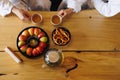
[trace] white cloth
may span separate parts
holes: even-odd
[[[28,10],[28,7],[23,1],[19,0],[9,0],[14,6],[21,9]]]
[[[12,12],[11,11],[11,10],[13,6],[12,3],[9,2],[9,0],[0,0],[0,15],[4,16]]]
[[[23,0],[29,5],[27,6],[31,8],[31,10],[37,10],[37,8],[41,9],[43,11],[47,11],[45,10],[49,11],[50,9],[51,4],[50,0]],[[80,9],[80,4],[79,3],[83,0],[62,0],[62,1],[59,6],[58,9],[59,10],[60,10],[66,7],[69,8],[73,8],[74,10],[74,12],[76,12],[80,11],[81,7]]]
[[[18,8],[27,10],[28,9],[34,10],[38,8],[36,7],[41,8],[42,11],[49,11],[50,9],[51,4],[50,0],[23,0],[27,3],[25,4],[20,0],[0,0],[0,15],[5,16],[10,13],[13,6],[13,5],[17,7]],[[81,4],[79,4],[81,0],[62,0],[62,1],[58,9],[59,10],[65,7],[66,5],[68,9],[69,8],[73,8],[75,13],[76,12],[77,12],[81,10],[80,5]],[[27,4],[28,3],[30,4]]]
[[[110,17],[113,16],[119,13],[120,12],[120,0],[79,0],[79,3],[81,7],[84,7],[85,4],[85,7],[86,7],[86,4],[89,5],[87,6],[88,8],[95,8],[99,13],[102,14],[103,16]],[[81,4],[83,5],[81,6]],[[108,2],[105,2],[108,1]],[[89,7],[88,6],[89,6]]]
[[[109,17],[113,16],[119,13],[120,11],[120,0],[108,0],[108,3],[103,2],[103,0],[92,0],[94,4],[94,6],[98,11],[100,13],[104,16]]]

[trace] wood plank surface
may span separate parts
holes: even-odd
[[[48,34],[50,39],[50,48],[56,48],[64,50],[99,50],[110,51],[119,50],[120,48],[120,36],[119,38],[120,30],[120,14],[119,14],[115,16],[110,18],[106,18],[101,15],[95,10],[85,10],[87,11],[82,11],[76,14],[74,14],[67,18],[63,20],[62,26],[66,27],[71,33],[72,37],[71,41],[68,45],[64,46],[57,46],[53,43],[51,38],[52,34],[52,32],[55,28],[55,26],[52,26],[50,22],[50,19],[52,15],[56,14],[56,12],[30,12],[31,14],[35,13],[39,13],[42,14],[44,19],[43,24],[39,25],[36,25],[37,27],[38,26],[45,30]],[[3,18],[4,17],[0,17],[0,50],[4,51],[3,50],[6,46],[10,46],[11,47],[15,50],[17,50],[16,41],[17,37],[20,32],[21,31],[25,28],[29,26],[35,26],[33,23],[29,22],[24,22],[18,19],[15,15],[11,14],[10,16]]]
[[[73,52],[63,52],[64,56],[64,60],[62,64],[60,66],[56,67],[49,67],[47,66],[43,67],[44,63],[44,57],[42,56],[41,58],[35,59],[30,59],[26,58],[18,52],[15,53],[17,54],[22,58],[24,62],[20,64],[18,64],[13,60],[12,59],[8,54],[4,52],[0,52],[0,80],[36,80],[120,80],[120,60],[120,52],[83,52],[79,53]],[[73,65],[76,64],[78,65],[75,69],[71,70],[66,73],[67,70],[75,66]]]
[[[119,53],[120,47],[120,36],[119,38],[120,30],[120,14],[110,18],[106,18],[101,15],[95,10],[85,10],[87,11],[82,11],[76,14],[74,14],[63,20],[63,23],[60,25],[66,27],[71,33],[72,37],[71,41],[68,45],[64,46],[58,46],[53,43],[51,38],[52,32],[57,26],[55,26],[51,25],[50,20],[51,16],[57,13],[55,12],[30,12],[31,14],[38,13],[42,14],[44,19],[43,23],[39,25],[36,25],[30,22],[24,22],[20,20],[14,15],[12,14],[6,17],[5,18],[0,16],[0,80],[120,80],[120,51]],[[64,50],[63,51],[64,57],[63,62],[62,64],[56,67],[50,67],[46,65],[45,65],[43,56],[37,59],[29,59],[25,57],[17,50],[16,41],[17,37],[21,30],[29,26],[37,26],[45,30],[49,36],[50,40],[50,48],[55,48]],[[7,45],[8,46],[12,48],[15,52],[17,54],[22,58],[24,62],[20,64],[17,64],[5,51],[4,53],[4,49]],[[74,52],[76,51],[82,51],[80,52]]]

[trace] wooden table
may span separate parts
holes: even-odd
[[[120,36],[119,38],[120,30],[120,14],[110,18],[106,18],[101,15],[95,10],[85,10],[87,11],[82,11],[76,14],[74,14],[69,17],[65,19],[61,26],[65,27],[71,32],[72,38],[71,42],[68,45],[64,46],[57,46],[52,42],[51,35],[52,32],[55,28],[55,26],[51,25],[50,21],[50,17],[55,14],[57,13],[55,12],[37,12],[37,14],[38,13],[42,14],[44,19],[43,24],[39,25],[36,25],[30,22],[24,22],[20,20],[14,15],[12,14],[5,18],[1,17],[0,18],[0,80],[14,80],[12,79],[19,80],[70,80],[120,80],[120,76],[119,78],[120,72],[120,51]],[[49,36],[50,40],[50,48],[55,48],[63,50],[64,58],[64,63],[57,67],[42,67],[45,65],[44,61],[44,57],[42,57],[38,59],[29,59],[23,56],[18,50],[16,44],[16,40],[19,33],[22,30],[29,26],[36,26],[40,27],[46,31]],[[15,52],[17,54],[22,58],[24,62],[20,64],[18,64],[12,60],[12,59],[5,51],[4,53],[4,49],[7,45],[8,46],[12,48]],[[74,68],[72,67],[77,67],[74,69],[69,71],[69,69]],[[36,12],[31,12],[30,13],[32,14]]]

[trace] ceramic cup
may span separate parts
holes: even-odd
[[[53,49],[51,49],[47,51],[45,55],[45,58],[44,58],[47,65],[54,67],[52,66],[57,66],[61,64],[63,61],[63,55],[61,50]]]
[[[31,16],[31,20],[34,24],[38,24],[42,23],[43,19],[42,15],[37,13],[36,13]]]
[[[62,16],[55,14],[57,15],[54,15],[52,16],[50,22],[52,23],[50,24],[56,25],[60,25],[62,22]]]

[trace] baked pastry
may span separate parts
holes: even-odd
[[[52,38],[55,44],[56,44],[60,46],[66,45],[70,40],[71,38],[70,32],[66,29],[62,27],[59,27],[55,29],[52,34]]]

